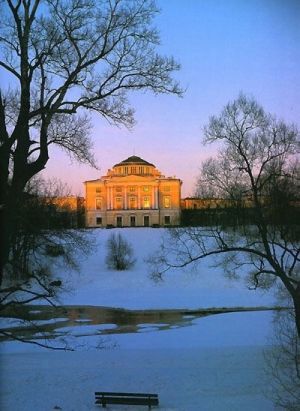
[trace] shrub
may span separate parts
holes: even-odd
[[[126,239],[123,238],[120,233],[117,234],[113,233],[109,238],[107,242],[107,250],[106,263],[109,268],[117,270],[125,270],[131,268],[134,264],[136,260],[133,256],[133,249]]]
[[[47,244],[46,247],[46,254],[51,257],[56,257],[61,256],[65,254],[65,251],[63,246],[59,244]]]

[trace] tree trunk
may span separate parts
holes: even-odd
[[[1,286],[3,278],[4,272],[4,268],[8,260],[9,254],[9,241],[8,236],[10,231],[6,222],[6,218],[4,209],[4,205],[0,211],[0,286]]]
[[[295,319],[297,331],[299,339],[300,339],[300,283],[299,283],[296,289],[296,291],[294,295],[293,294],[293,299],[295,314]]]
[[[15,235],[20,227],[19,214],[22,206],[23,190],[25,182],[21,183],[23,184],[17,186],[12,185],[7,188],[6,196],[4,202],[1,207],[0,212],[0,287],[3,280],[4,271],[5,267],[9,260],[9,256],[13,239],[15,238]]]
[[[11,203],[6,203],[3,207],[0,212],[0,245],[1,243],[0,252],[0,287],[3,280],[4,271],[5,267],[9,260],[9,256],[11,245],[12,239],[16,231],[17,227],[16,215],[17,211],[16,207],[12,207]]]
[[[8,259],[9,250],[8,241],[8,235],[10,231],[7,226],[7,206],[6,208],[7,202],[9,186],[8,184],[9,178],[9,167],[10,145],[2,142],[0,149],[0,286],[1,286],[3,277],[3,273],[4,267]],[[3,130],[4,119],[3,112],[3,108],[0,94],[0,117],[2,121],[0,122],[1,136],[2,138],[5,132]]]

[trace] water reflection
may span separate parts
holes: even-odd
[[[162,331],[174,328],[191,326],[194,320],[206,316],[233,312],[250,311],[259,311],[272,310],[275,308],[265,307],[249,307],[217,308],[193,310],[180,309],[130,310],[116,308],[92,306],[72,306],[54,307],[53,306],[25,306],[5,311],[2,315],[5,326],[3,329],[7,333],[28,339],[32,338],[36,339],[48,337],[53,338],[60,337],[71,333],[74,336],[107,335],[125,333],[141,333],[157,331]],[[3,336],[0,341],[4,341],[9,338]]]

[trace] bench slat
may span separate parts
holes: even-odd
[[[141,398],[135,397],[137,398],[129,397],[125,398],[125,397],[106,397],[102,400],[98,399],[96,402],[96,404],[102,405],[102,403],[109,404],[117,404],[136,405],[158,405],[158,399],[151,399]]]
[[[116,396],[133,397],[158,397],[158,394],[144,393],[125,393],[107,392],[95,392],[95,396]]]

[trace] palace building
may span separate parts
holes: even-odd
[[[181,198],[181,187],[182,181],[174,177],[166,177],[152,164],[136,156],[132,156],[112,167],[114,168],[108,170],[107,174],[98,179],[85,182],[86,198],[86,227],[94,227],[163,226],[172,226],[180,224]]]

